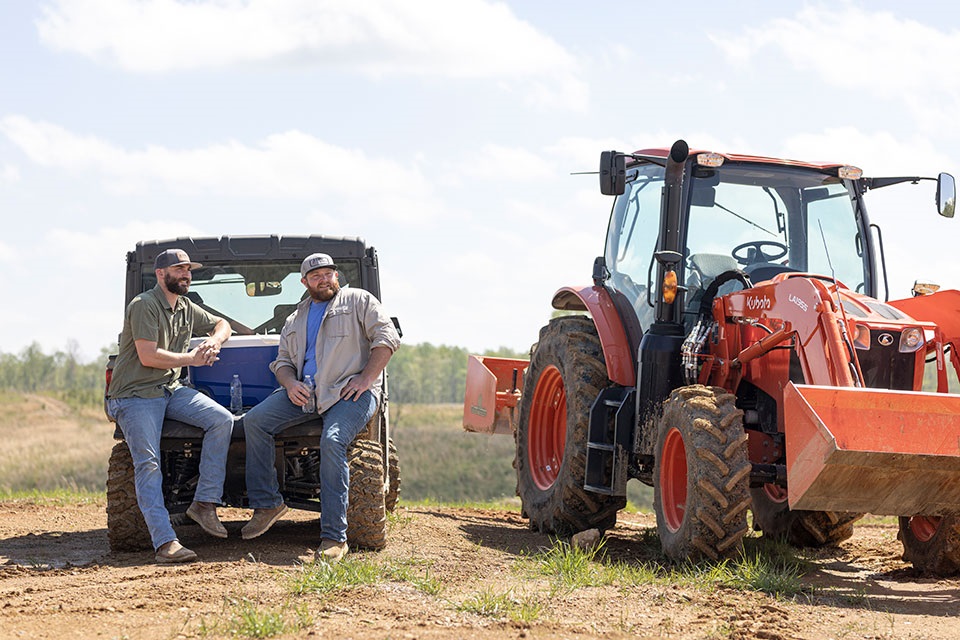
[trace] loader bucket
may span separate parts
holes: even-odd
[[[784,391],[784,411],[789,505],[791,509],[822,511],[841,511],[903,516],[943,514],[960,510],[960,395],[870,389],[811,386],[788,384]]]
[[[463,427],[468,431],[492,434],[513,434],[516,429],[518,417],[518,406],[524,373],[529,361],[501,358],[469,355],[468,361],[463,414]]]

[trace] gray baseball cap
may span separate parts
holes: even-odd
[[[301,276],[305,277],[309,272],[319,268],[329,268],[337,270],[338,268],[329,254],[322,253],[315,253],[306,257],[301,264]]]
[[[192,269],[200,268],[202,264],[191,261],[187,253],[180,249],[167,249],[156,256],[154,269],[164,269],[183,264],[189,264]]]

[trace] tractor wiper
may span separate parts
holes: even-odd
[[[778,234],[774,233],[760,225],[735,212],[728,208],[718,203],[714,203],[714,207],[719,208],[727,212],[741,220],[772,236],[772,237],[779,238]]]

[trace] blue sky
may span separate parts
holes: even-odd
[[[676,138],[721,151],[853,163],[870,175],[933,175],[960,170],[960,8],[935,2],[708,2],[600,5],[577,2],[234,0],[50,0],[0,3],[0,269],[0,352],[13,353],[36,341],[49,351],[71,347],[88,359],[116,340],[122,320],[124,259],[137,240],[193,235],[314,233],[363,237],[380,252],[384,304],[402,321],[406,342],[457,345],[476,351],[503,346],[526,350],[549,317],[551,296],[559,286],[589,284],[593,259],[602,252],[610,200],[599,194],[596,177],[569,174],[595,170],[601,150],[669,146]],[[960,288],[956,250],[960,221],[936,217],[932,182],[868,193],[871,216],[883,228],[892,297],[904,297],[917,277]]]

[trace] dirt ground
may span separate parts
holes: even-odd
[[[108,548],[103,505],[40,505],[27,502],[0,502],[0,638],[180,638],[229,636],[225,621],[239,602],[251,602],[266,612],[296,606],[309,615],[309,624],[280,637],[362,638],[807,638],[960,638],[960,578],[938,579],[918,575],[900,559],[895,525],[873,521],[859,527],[851,540],[812,556],[813,570],[804,576],[805,594],[782,600],[756,591],[656,583],[589,587],[567,590],[550,589],[548,582],[514,569],[519,560],[551,545],[549,538],[530,531],[518,512],[438,507],[399,508],[392,518],[386,550],[352,555],[417,567],[444,587],[433,595],[405,581],[385,581],[329,593],[297,595],[290,590],[291,578],[305,571],[303,563],[316,541],[319,525],[315,513],[291,512],[262,538],[244,543],[238,533],[249,512],[229,509],[220,510],[231,537],[225,542],[208,538],[195,526],[178,527],[182,542],[199,553],[201,561],[183,566],[155,566],[151,553],[111,553]],[[650,562],[652,515],[621,514],[620,522],[606,537],[606,553],[611,560]],[[506,593],[544,605],[534,620],[523,622],[465,611],[459,605],[480,593]]]

